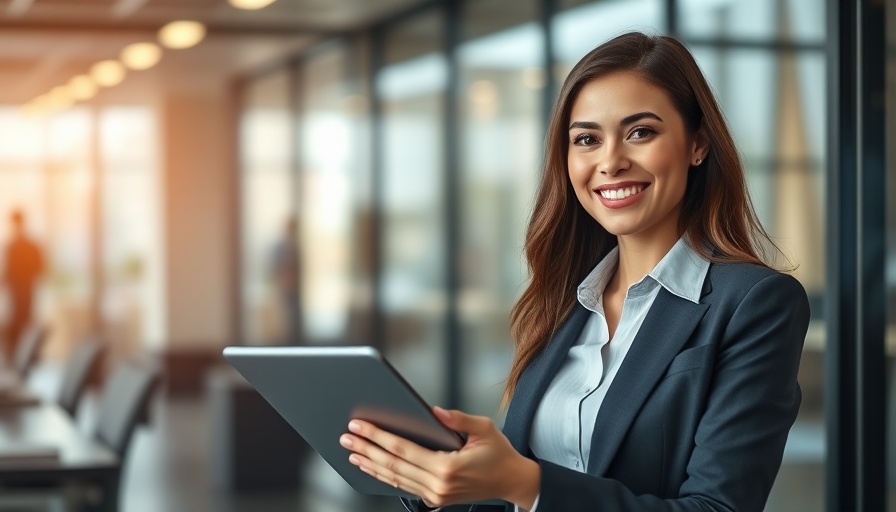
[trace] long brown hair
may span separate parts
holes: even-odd
[[[748,194],[743,167],[725,119],[707,82],[689,51],[677,40],[666,36],[650,37],[641,33],[627,33],[600,45],[580,60],[566,78],[554,108],[547,135],[542,179],[526,234],[525,249],[530,275],[529,284],[511,312],[511,333],[517,346],[505,390],[504,403],[509,401],[523,371],[544,348],[573,308],[578,284],[617,243],[616,239],[591,217],[578,202],[568,176],[567,163],[569,115],[578,92],[590,80],[620,71],[634,72],[666,93],[692,135],[700,131],[709,143],[705,160],[690,170],[678,227],[697,253],[712,262],[747,262],[770,267],[771,256],[779,256],[780,252],[759,223]]]

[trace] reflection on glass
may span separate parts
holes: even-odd
[[[512,353],[512,344],[509,333],[510,310],[523,289],[527,274],[522,254],[526,222],[531,209],[539,172],[543,126],[539,114],[542,89],[545,85],[545,74],[542,60],[544,37],[539,25],[531,21],[466,40],[458,49],[461,100],[460,139],[462,187],[459,315],[463,330],[462,398],[464,409],[474,414],[496,416]],[[477,9],[511,10],[535,16],[535,2],[490,0],[476,3]],[[477,27],[475,11],[465,13],[464,20]]]
[[[383,187],[383,256],[381,301],[385,316],[387,355],[424,398],[434,403],[441,403],[443,384],[445,380],[444,364],[432,364],[444,361],[445,269],[445,245],[443,207],[443,109],[447,64],[443,54],[434,52],[421,53],[421,48],[436,48],[440,42],[439,17],[434,14],[417,18],[398,27],[387,37],[385,50],[389,64],[378,73],[375,86],[382,99]]]
[[[240,124],[241,167],[242,269],[243,338],[248,343],[277,343],[286,341],[288,315],[295,309],[285,310],[277,292],[274,268],[277,242],[281,240],[293,210],[292,152],[291,113],[289,107],[290,83],[288,70],[267,76],[251,84],[246,93]]]

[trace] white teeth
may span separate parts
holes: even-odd
[[[600,193],[604,198],[612,200],[621,200],[636,194],[643,190],[643,186],[639,185],[638,186],[634,186],[618,189],[601,190]]]

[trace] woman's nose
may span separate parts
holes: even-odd
[[[623,149],[616,144],[607,144],[604,149],[603,158],[599,165],[599,170],[602,175],[614,176],[630,167],[630,162],[624,153]]]

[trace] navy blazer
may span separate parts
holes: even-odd
[[[779,467],[788,433],[796,417],[802,396],[796,378],[810,314],[805,291],[795,278],[754,264],[711,264],[697,305],[661,288],[605,398],[596,419],[587,469],[583,473],[540,460],[541,476],[538,512],[717,511],[762,512]],[[534,458],[528,446],[534,414],[545,392],[588,319],[588,310],[578,304],[547,346],[523,372],[508,409],[503,431],[518,452]],[[513,512],[513,506],[445,506],[445,512]]]

